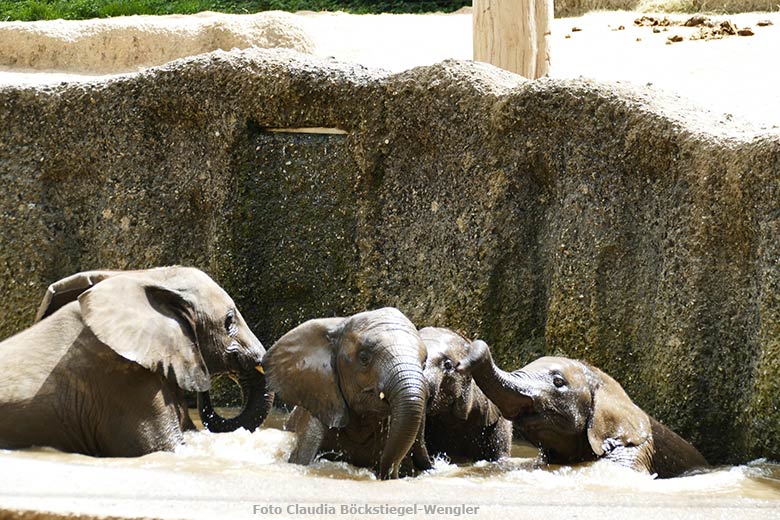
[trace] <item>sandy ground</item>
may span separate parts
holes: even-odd
[[[718,119],[745,119],[758,128],[780,129],[780,69],[777,65],[780,48],[780,13],[750,13],[714,18],[730,20],[739,27],[751,26],[755,34],[751,36],[730,36],[720,40],[692,41],[687,38],[697,32],[697,28],[675,27],[656,33],[649,27],[636,27],[633,23],[640,13],[622,12],[593,12],[582,17],[556,19],[553,24],[551,77],[560,78],[582,77],[610,81],[625,81],[660,88],[694,100],[699,105],[715,113]],[[359,15],[301,12],[294,17],[315,43],[314,54],[396,71],[434,63],[450,58],[467,60],[472,58],[472,31],[470,10],[465,9],[455,14],[407,15]],[[95,77],[7,70],[0,72],[0,84],[29,84],[91,79]],[[667,44],[668,36],[678,34],[686,38],[681,43]],[[758,20],[770,20],[774,25],[757,27]],[[672,20],[686,20],[687,15],[667,15]]]
[[[667,32],[653,33],[652,27],[636,27],[633,23],[639,12],[594,12],[578,18],[554,19],[551,46],[551,76],[557,78],[587,78],[610,81],[626,81],[643,85],[650,84],[692,99],[697,103],[727,119],[734,116],[744,118],[761,127],[778,127],[780,123],[780,69],[777,65],[780,51],[780,13],[750,13],[726,17],[740,27],[751,26],[755,34],[747,37],[733,36],[713,41],[691,41],[687,39],[699,29],[684,27],[670,27]],[[354,16],[340,14],[316,14],[305,16],[303,25],[316,42],[319,54],[397,71],[420,65],[432,64],[448,58],[472,59],[472,30],[470,13],[447,15],[388,15]],[[686,37],[684,41],[668,45],[667,38],[675,33]],[[770,20],[774,25],[763,27],[755,25],[758,20]],[[667,16],[671,19],[686,21],[686,15]],[[571,32],[574,26],[582,31]]]

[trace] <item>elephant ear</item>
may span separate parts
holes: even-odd
[[[325,425],[329,427],[345,427],[348,421],[348,410],[339,385],[336,367],[336,347],[334,339],[338,334],[346,318],[322,318],[308,321],[289,331],[276,342],[265,354],[262,364],[269,386],[284,402],[304,408]]]
[[[40,304],[34,320],[34,324],[57,311],[60,308],[71,302],[76,301],[81,294],[103,280],[123,273],[123,271],[102,271],[97,270],[91,271],[80,272],[62,279],[49,285]]]
[[[594,453],[599,457],[609,457],[614,453],[615,458],[625,458],[631,455],[631,451],[625,449],[648,446],[651,439],[651,427],[649,416],[635,404],[631,400],[619,383],[603,372],[593,367],[588,368],[595,374],[591,381],[592,401],[592,411],[588,426],[587,434],[589,443]]]
[[[180,388],[190,391],[207,391],[210,386],[209,374],[201,354],[197,340],[194,305],[188,301],[185,293],[173,287],[167,287],[164,280],[154,279],[142,273],[127,273],[108,278],[82,293],[78,298],[82,315],[86,324],[96,337],[121,356],[165,377],[172,371]]]

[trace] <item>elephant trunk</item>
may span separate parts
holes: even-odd
[[[424,422],[428,391],[428,386],[419,362],[415,359],[408,359],[395,363],[387,373],[386,383],[384,386],[390,408],[390,424],[387,440],[380,461],[379,475],[381,479],[397,478],[401,462],[410,450],[420,435]]]
[[[199,414],[205,428],[212,432],[224,433],[234,431],[239,428],[243,428],[249,431],[254,431],[265,419],[273,403],[274,395],[266,390],[265,376],[254,370],[243,372],[237,377],[243,396],[243,403],[241,412],[233,418],[223,418],[213,408],[210,397],[208,392],[198,392],[197,399]]]
[[[533,401],[529,391],[519,384],[518,375],[505,372],[494,364],[489,348],[483,341],[477,340],[471,343],[469,356],[461,362],[458,370],[462,372],[471,373],[473,379],[489,400],[493,402],[505,418],[512,420],[516,418],[524,411],[529,411],[533,409]]]

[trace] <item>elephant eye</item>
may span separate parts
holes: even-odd
[[[560,388],[564,386],[566,382],[561,376],[557,375],[553,377],[553,383],[556,388]]]
[[[225,320],[225,329],[230,336],[236,335],[237,331],[234,312],[231,309],[227,314]]]
[[[443,363],[443,368],[448,371],[450,371],[453,369],[453,365],[450,359],[445,359]]]
[[[364,366],[366,366],[369,364],[371,357],[370,353],[366,350],[360,350],[358,353],[358,359],[360,363]]]

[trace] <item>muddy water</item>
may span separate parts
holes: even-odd
[[[575,467],[533,468],[534,450],[516,445],[512,458],[496,463],[482,463],[459,467],[440,460],[432,471],[413,479],[385,482],[377,481],[370,472],[341,463],[321,462],[307,468],[284,462],[295,444],[292,435],[278,429],[284,418],[276,414],[262,430],[250,434],[244,430],[228,434],[188,433],[185,445],[173,453],[158,453],[135,459],[99,459],[42,449],[14,452],[0,450],[0,509],[41,510],[68,513],[167,518],[457,518],[630,518],[768,518],[780,514],[780,466],[761,461],[734,467],[724,467],[682,478],[659,481],[604,461]],[[431,511],[434,506],[449,508]]]

